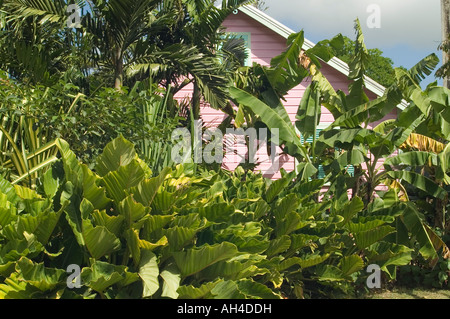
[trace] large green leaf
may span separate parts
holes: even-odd
[[[215,295],[215,299],[279,299],[281,298],[277,295],[269,288],[265,285],[256,282],[252,280],[248,280],[232,281],[224,281],[217,284],[211,291]]]
[[[13,185],[7,180],[2,176],[0,174],[0,192],[6,195],[7,197],[6,199],[14,205],[20,201],[20,197],[17,194]]]
[[[126,230],[125,230],[123,234],[123,236],[126,240],[127,244],[127,247],[133,259],[135,265],[138,265],[140,261],[141,257],[141,251],[139,245],[139,240],[140,242],[138,231],[130,228]]]
[[[13,221],[16,220],[17,216],[17,208],[11,204],[11,203],[6,200],[6,195],[2,194],[0,196],[0,205],[1,203],[0,212],[0,225],[3,229],[4,228]]]
[[[351,60],[349,64],[350,72],[348,77],[352,80],[362,79],[366,73],[368,67],[369,57],[369,53],[365,44],[364,37],[359,19],[356,19],[354,28],[357,34],[356,43],[355,53]]]
[[[80,176],[82,179],[83,192],[83,196],[91,202],[95,208],[101,210],[106,208],[111,201],[106,194],[106,190],[98,185],[100,180],[98,176],[90,170],[84,163],[81,167],[82,173]]]
[[[143,282],[143,296],[144,298],[153,296],[159,289],[159,282],[158,278],[160,273],[157,260],[157,256],[151,251],[143,250],[141,254],[141,259],[139,267],[139,275]]]
[[[95,169],[98,174],[102,177],[111,172],[118,170],[120,166],[125,166],[131,163],[136,157],[136,152],[133,144],[122,137],[124,136],[120,136],[108,144],[103,151],[103,152],[97,159]]]
[[[268,258],[270,258],[289,249],[291,245],[291,240],[289,236],[288,235],[284,235],[279,238],[271,240],[268,248],[265,254],[266,254]]]
[[[299,181],[305,182],[310,180],[315,178],[311,178],[318,172],[318,170],[315,165],[309,162],[302,162],[297,166],[298,174]]]
[[[106,227],[106,229],[116,236],[120,236],[122,229],[123,224],[124,222],[124,218],[122,215],[116,216],[107,215],[106,210],[98,211],[100,210],[95,210],[92,214],[92,218],[94,222],[94,224],[98,226],[102,226]]]
[[[310,59],[313,64],[319,68],[321,68],[321,64],[319,60],[327,62],[336,56],[336,50],[341,50],[344,45],[344,38],[341,33],[330,40],[323,40],[318,42],[314,47],[310,48],[305,51],[306,56]]]
[[[219,279],[215,281],[211,281],[204,284],[199,287],[196,287],[192,285],[183,285],[178,288],[177,293],[179,294],[179,298],[182,299],[206,299],[210,297],[211,295],[211,290],[219,283],[223,281],[222,279]]]
[[[231,87],[229,90],[232,97],[237,103],[244,105],[250,109],[266,124],[273,135],[274,129],[278,130],[279,138],[281,143],[285,142],[294,145],[299,150],[301,155],[309,160],[306,149],[300,142],[300,138],[298,137],[294,127],[291,122],[286,121],[278,112],[254,96],[238,88]],[[283,111],[287,114],[285,110]]]
[[[147,207],[150,207],[159,189],[171,171],[171,168],[165,168],[159,176],[148,179],[142,180],[137,186],[130,188],[130,192],[133,196],[136,201]]]
[[[299,207],[300,201],[296,194],[295,193],[293,194],[289,194],[281,199],[281,201],[277,202],[273,209],[273,214],[277,221],[278,220],[282,220],[288,214],[294,211]]]
[[[235,207],[226,203],[214,203],[214,204],[206,206],[207,207],[201,207],[198,209],[198,213],[200,217],[203,217],[212,222],[224,222],[228,221],[231,216],[235,213]]]
[[[221,278],[231,280],[237,280],[245,278],[250,278],[259,275],[263,275],[269,272],[268,269],[261,268],[257,266],[257,263],[264,260],[266,256],[257,254],[250,253],[248,254],[243,254],[233,258],[227,260],[223,260],[216,263],[212,265],[201,271],[200,276],[206,279],[213,280],[216,278]]]
[[[319,281],[328,281],[332,282],[337,281],[341,281],[345,280],[345,279],[342,273],[342,270],[337,267],[338,266],[330,265],[320,265],[318,268],[317,273],[317,277]]]
[[[173,299],[177,299],[179,295],[177,291],[180,286],[181,278],[181,277],[176,267],[170,266],[160,272],[160,275],[163,280],[163,284],[161,296],[164,297],[172,298]]]
[[[237,247],[233,244],[226,242],[221,244],[211,245],[205,245],[199,248],[194,248],[184,251],[174,252],[173,256],[180,271],[183,278],[193,275],[213,264],[236,256],[238,253]]]
[[[3,284],[0,284],[0,299],[32,299],[35,294],[41,291],[26,282],[16,273],[12,273],[9,277],[5,279]]]
[[[310,255],[305,258],[299,259],[298,262],[301,268],[307,268],[315,266],[320,264],[327,260],[330,256],[330,254],[318,255],[320,254],[312,254],[314,255]]]
[[[432,53],[424,58],[411,68],[407,71],[411,77],[415,82],[415,83],[419,83],[432,73],[434,69],[439,63],[439,59],[435,53]]]
[[[54,168],[49,168],[43,175],[41,179],[42,180],[43,188],[45,193],[49,198],[53,198],[58,190],[60,185],[60,179],[53,176],[55,174],[56,176],[56,170],[52,169]]]
[[[275,229],[275,233],[277,237],[283,236],[284,235],[288,235],[293,232],[301,228],[305,227],[308,223],[299,213],[295,212],[290,212],[290,213],[286,215],[284,219],[280,220],[278,220]]]
[[[124,266],[118,266],[105,262],[97,260],[91,259],[91,266],[82,269],[80,276],[81,276],[82,285],[89,287],[94,290],[100,293],[104,292],[110,287],[116,284],[118,284],[127,279],[126,270],[128,269]],[[137,279],[134,275],[133,281],[128,278],[128,284]]]
[[[425,225],[424,217],[412,203],[407,203],[406,207],[403,212],[401,219],[404,224],[409,231],[415,238],[419,246],[419,252],[427,259],[433,259],[437,257],[437,253],[432,241],[427,230],[426,223]]]
[[[319,90],[322,98],[322,105],[329,110],[335,119],[341,116],[345,111],[344,107],[344,103],[340,94],[340,93],[336,92],[334,88],[330,82],[322,72],[316,68],[312,66],[312,80],[317,86],[317,90]]]
[[[271,203],[288,185],[290,182],[288,179],[283,177],[272,182],[269,186],[266,192],[265,197],[267,203]]]
[[[342,221],[342,225],[344,225],[348,222],[356,215],[363,210],[364,206],[362,199],[358,197],[354,197],[352,200],[347,203],[336,212],[339,215],[343,216],[344,220]]]
[[[376,227],[368,230],[360,231],[354,234],[356,243],[358,247],[362,250],[379,241],[385,237],[389,234],[395,232],[395,228],[387,225]]]
[[[118,209],[121,216],[123,216],[127,226],[129,227],[135,222],[139,220],[149,213],[151,209],[142,205],[142,204],[137,202],[133,199],[132,194],[120,202]]]
[[[158,232],[162,230],[165,226],[173,220],[174,216],[170,215],[163,215],[165,216],[159,215],[148,215],[145,219],[144,228],[147,233],[150,234],[154,232]]]
[[[407,265],[412,259],[412,255],[413,249],[407,247],[402,245],[381,241],[374,244],[366,250],[369,263],[376,263],[380,265],[381,269],[387,271],[387,266],[393,265],[398,266]]]
[[[73,151],[71,151],[68,143],[64,140],[58,139],[56,143],[63,159],[66,183],[71,184],[70,188],[77,194],[81,194],[92,203],[96,209],[104,209],[110,201],[106,195],[105,189],[96,185],[100,178],[85,165],[80,163]]]
[[[388,171],[387,174],[392,178],[404,181],[421,190],[437,198],[443,199],[446,196],[447,192],[433,181],[427,177],[417,173],[410,171],[406,171]]]
[[[200,230],[200,228],[194,228],[180,227],[176,226],[165,230],[162,233],[167,237],[169,244],[169,248],[173,251],[178,251],[188,244],[193,242],[196,235]]]
[[[429,152],[421,151],[411,151],[409,152],[401,153],[395,156],[387,158],[384,163],[386,165],[390,165],[397,166],[401,165],[410,166],[438,166],[437,154]]]
[[[120,202],[128,195],[127,190],[138,185],[145,177],[145,173],[138,161],[133,159],[131,162],[126,165],[119,166],[117,170],[108,172],[107,174],[103,176],[102,181],[108,193],[116,202]]]
[[[65,207],[63,206],[58,212],[54,212],[49,210],[43,212],[39,217],[39,222],[37,226],[34,231],[34,233],[39,241],[44,245],[48,245],[47,244],[57,225]]]
[[[386,222],[386,221],[380,218],[378,219],[372,219],[368,220],[365,218],[360,218],[363,220],[359,220],[356,222],[351,222],[347,223],[347,227],[350,232],[355,233],[365,232],[368,231],[373,230],[387,223]]]
[[[340,268],[344,277],[345,277],[349,276],[358,271],[362,270],[364,266],[364,262],[360,256],[356,255],[351,255],[349,256],[343,257],[340,262]]]
[[[299,59],[304,41],[304,32],[300,30],[300,32],[292,34],[288,37],[287,43],[288,47],[283,53],[275,57],[271,61],[271,68],[267,71],[271,85],[283,94],[283,95],[302,82],[302,80],[308,76],[308,71],[299,63]]]
[[[62,269],[48,268],[44,266],[44,263],[36,263],[29,259],[24,257],[22,257],[17,263],[17,269],[23,278],[23,280],[41,290],[42,291],[47,291],[53,289],[59,285],[66,285],[64,280],[67,273]]]
[[[86,247],[91,255],[95,259],[99,259],[105,255],[113,252],[121,248],[121,243],[119,239],[104,226],[93,226],[89,221],[83,220],[82,225],[83,228],[82,233]]]
[[[66,219],[68,222],[77,241],[79,245],[83,246],[85,245],[85,241],[82,234],[82,217],[80,209],[82,201],[81,197],[77,194],[73,184],[70,182],[66,182],[62,188],[61,197],[60,201],[65,207],[64,211]]]
[[[337,126],[346,127],[350,128],[355,127],[364,123],[373,123],[384,118],[388,114],[393,110],[399,101],[394,101],[389,99],[385,96],[364,103],[356,106],[344,113],[333,122],[333,126]]]
[[[304,140],[308,140],[310,136],[315,136],[317,127],[320,121],[321,115],[320,92],[316,90],[314,82],[313,84],[309,85],[304,94],[297,112],[296,118],[297,120],[295,124],[297,128],[302,135]]]

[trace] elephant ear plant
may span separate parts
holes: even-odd
[[[363,268],[374,262],[394,279],[395,267],[408,264],[415,241],[411,238],[398,241],[399,232],[396,226],[400,217],[411,222],[417,214],[404,203],[392,200],[392,196],[384,196],[366,208],[361,198],[356,196],[349,202],[344,177],[324,193],[324,180],[305,180],[285,171],[279,180],[269,181],[257,174],[239,168],[234,172],[197,170],[190,164],[164,168],[157,177],[137,155],[133,144],[122,137],[118,137],[107,145],[97,160],[93,170],[79,162],[65,140],[56,140],[60,159],[40,177],[37,189],[31,189],[0,179],[0,298],[103,298],[107,299],[130,298],[148,298],[197,299],[201,298],[242,299],[302,298],[316,296],[326,290],[351,292],[358,282],[367,277]],[[430,252],[434,247],[423,246],[421,252]],[[405,223],[406,227],[415,227],[410,223]],[[324,199],[317,202],[318,195]]]
[[[197,298],[203,290],[201,284],[208,284],[204,294],[211,296],[223,296],[223,289],[229,289],[231,285],[239,288],[246,297],[280,298],[278,294],[264,285],[253,280],[251,275],[258,273],[251,265],[261,258],[253,257],[230,241],[210,241],[205,234],[199,235],[215,225],[228,220],[227,214],[235,214],[234,207],[215,202],[214,195],[199,201],[199,196],[210,188],[212,176],[195,178],[189,174],[189,167],[166,168],[155,178],[146,164],[137,157],[133,144],[120,137],[106,146],[103,153],[98,157],[94,172],[78,161],[66,142],[62,140],[56,140],[61,159],[41,177],[37,191],[11,184],[2,178],[0,185],[0,298],[179,298]],[[80,269],[80,275],[74,282],[70,281],[71,269]],[[234,223],[239,225],[241,214],[236,214]],[[244,232],[233,225],[235,232]],[[245,232],[250,235],[255,228]]]

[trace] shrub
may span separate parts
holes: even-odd
[[[150,90],[139,84],[129,91],[122,92],[109,88],[100,88],[89,96],[81,95],[78,87],[61,81],[50,87],[32,87],[15,83],[0,72],[0,118],[2,122],[2,132],[0,132],[0,160],[3,170],[14,180],[18,179],[42,164],[51,164],[56,153],[55,138],[61,138],[69,142],[77,157],[92,168],[95,160],[106,144],[120,135],[137,144],[139,153],[158,171],[163,165],[170,166],[170,142],[163,147],[161,142],[169,140],[173,130],[181,121],[176,115],[177,107],[170,92],[166,92],[162,88]],[[147,151],[152,144],[159,145],[157,157]],[[34,180],[26,185],[31,186],[35,184]],[[7,138],[6,134],[10,134],[11,138]],[[32,178],[37,179],[36,173]]]
[[[120,137],[110,142],[96,160],[93,170],[80,162],[64,140],[56,140],[61,159],[42,175],[37,190],[11,184],[3,178],[0,183],[0,298],[7,298],[293,298],[318,297],[321,293],[339,290],[349,293],[367,276],[363,268],[375,262],[390,276],[394,278],[396,266],[407,264],[411,259],[412,248],[405,244],[398,244],[389,236],[396,234],[396,226],[405,210],[402,203],[390,203],[382,199],[369,209],[365,209],[362,200],[356,197],[349,202],[345,192],[335,192],[333,196],[318,203],[314,198],[322,191],[323,179],[300,183],[295,181],[295,173],[284,173],[281,179],[271,182],[258,175],[239,168],[234,172],[200,170],[196,174],[190,164],[167,168],[155,176],[147,164],[139,158],[132,143]],[[67,283],[73,264],[80,269],[81,286],[71,289]]]

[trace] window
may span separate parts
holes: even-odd
[[[242,62],[244,66],[252,66],[251,51],[251,33],[249,32],[227,32],[227,36],[229,37],[230,41],[237,40],[243,40],[246,50],[246,57],[242,57]]]
[[[324,169],[322,165],[319,165],[318,169],[317,178],[317,179],[321,179],[325,178],[325,174],[326,176]],[[317,128],[316,133],[316,141],[319,137],[320,133],[322,130],[322,128]],[[313,136],[310,136],[306,141],[306,143],[312,144],[313,142]],[[302,144],[305,143],[304,139],[302,135],[300,135],[301,142]]]
[[[317,167],[318,171],[317,176],[318,179],[322,179],[326,177],[325,171],[323,167],[323,165],[319,165],[319,167]],[[316,140],[318,139],[322,130],[329,126],[329,124],[321,124],[323,123],[319,124],[316,130]],[[347,168],[347,172],[350,176],[354,176],[354,168],[351,164]],[[305,141],[308,143],[313,143],[313,137],[311,136]],[[298,131],[296,132],[300,135],[301,143],[305,142],[303,138],[299,132]],[[297,165],[298,164],[296,160],[296,167]]]

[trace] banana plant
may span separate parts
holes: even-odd
[[[229,89],[233,101],[239,108],[236,117],[237,126],[245,124],[249,127],[263,125],[270,129],[278,129],[281,146],[285,152],[306,162],[311,166],[311,160],[307,149],[303,144],[282,103],[285,95],[293,88],[299,84],[310,75],[309,68],[312,63],[319,69],[321,60],[327,61],[333,57],[332,50],[342,44],[342,36],[338,36],[329,41],[323,41],[308,50],[303,50],[304,38],[304,31],[290,35],[287,41],[287,49],[280,55],[272,59],[270,67],[263,67],[255,64],[248,73],[251,77],[245,81],[238,81],[237,86]],[[246,85],[248,81],[257,85],[257,88]],[[302,57],[309,61],[305,66]]]

